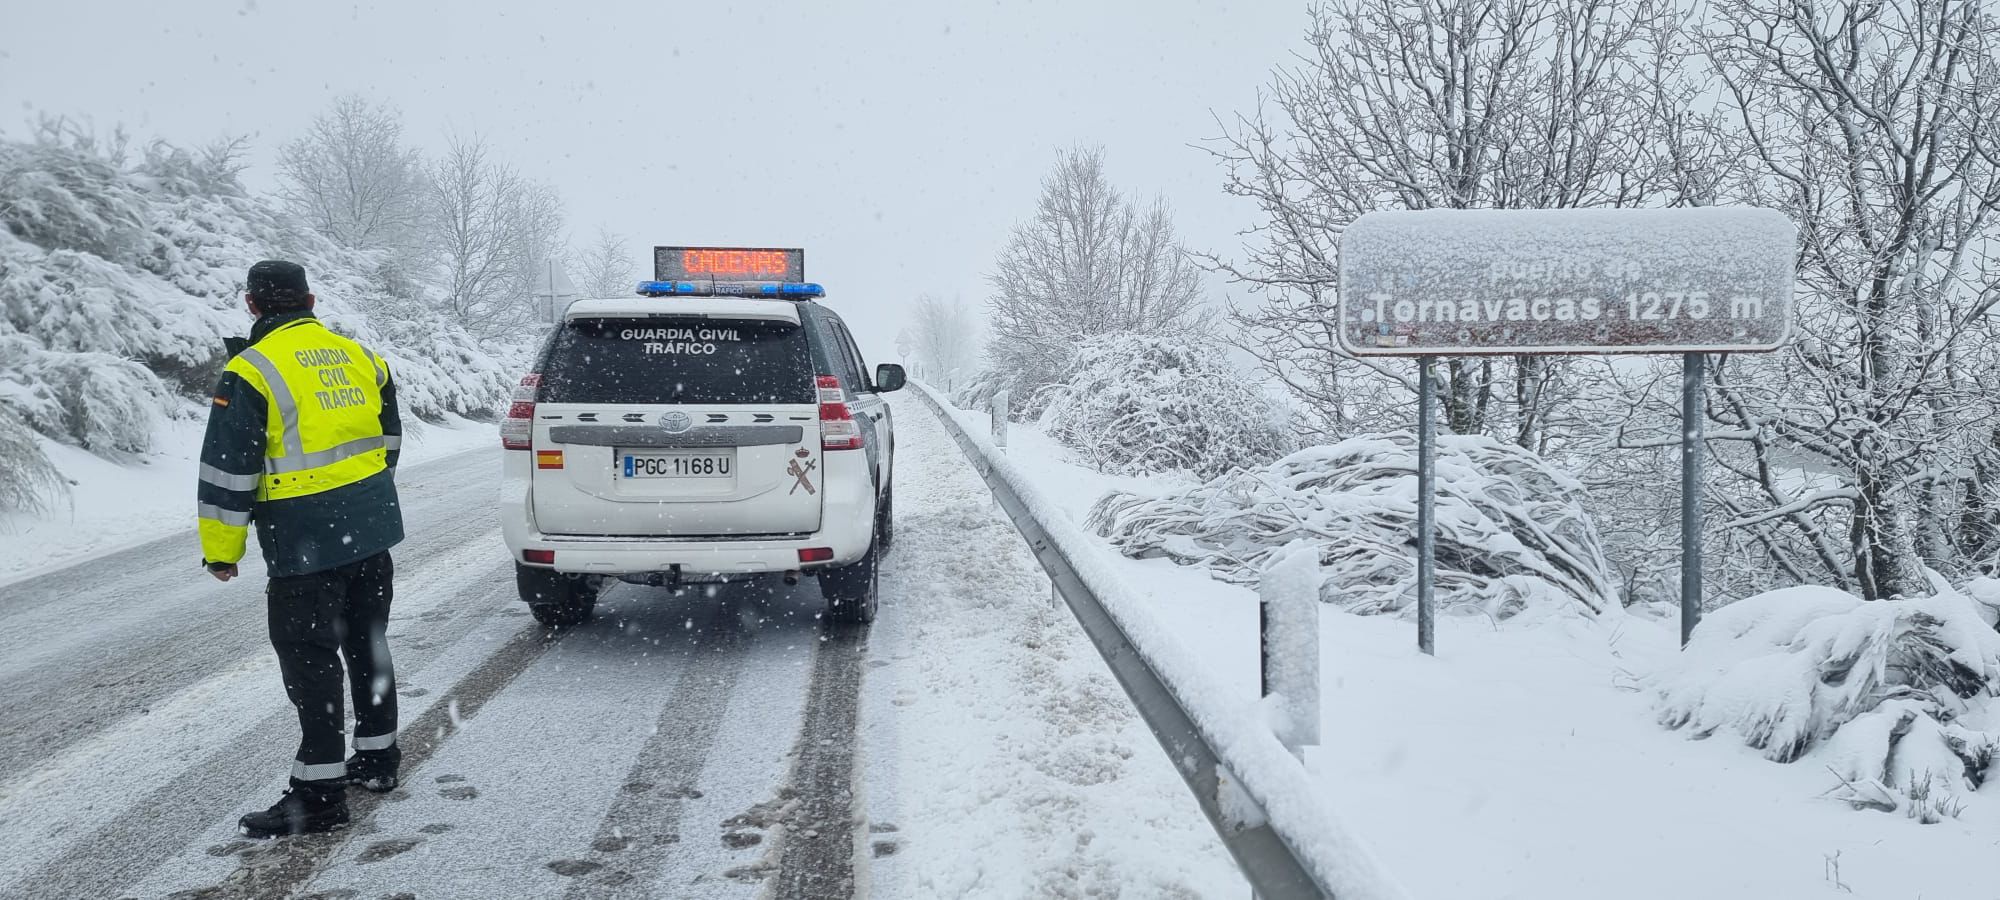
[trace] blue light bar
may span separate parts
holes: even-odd
[[[636,293],[643,296],[757,296],[784,299],[812,299],[826,296],[824,288],[819,283],[789,282],[701,282],[679,281],[644,281],[637,284]]]

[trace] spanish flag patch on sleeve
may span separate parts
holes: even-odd
[[[214,396],[212,399],[213,405],[220,407],[229,407],[229,401],[227,398],[220,396]]]

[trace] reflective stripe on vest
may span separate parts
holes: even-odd
[[[386,368],[369,348],[363,347],[362,351],[368,360],[375,377],[378,389],[387,384]]]
[[[292,392],[282,375],[272,361],[253,347],[242,351],[238,357],[255,368],[264,379],[270,395],[268,399],[273,403],[281,418],[283,444],[286,457],[295,459],[304,455],[302,437],[299,430],[298,412]],[[270,473],[273,460],[266,458],[266,471]]]

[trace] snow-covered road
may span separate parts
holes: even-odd
[[[261,843],[237,840],[234,818],[276,797],[297,735],[264,634],[260,569],[224,586],[199,571],[191,535],[165,539],[0,589],[0,897],[752,897],[1069,895],[1122,884],[1148,896],[1219,896],[1242,890],[1196,807],[1067,616],[1047,609],[1046,581],[931,414],[913,400],[899,402],[898,544],[884,568],[882,618],[866,636],[822,628],[817,585],[767,582],[683,591],[618,584],[605,593],[594,623],[551,639],[518,602],[493,511],[498,449],[468,452],[407,469],[400,477],[411,539],[396,550],[399,592],[391,630],[403,700],[404,787],[383,797],[350,791],[356,822],[339,835]]]

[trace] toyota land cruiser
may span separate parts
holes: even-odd
[[[670,585],[772,574],[817,577],[831,620],[853,624],[870,623],[876,613],[877,562],[891,541],[894,435],[884,393],[903,387],[903,368],[885,363],[870,374],[842,319],[817,301],[825,291],[802,281],[724,280],[726,274],[759,274],[757,254],[799,254],[792,271],[803,274],[800,251],[742,251],[723,248],[659,248],[660,257],[711,268],[706,273],[662,264],[664,280],[642,283],[633,297],[576,301],[541,349],[537,367],[523,378],[502,425],[505,458],[502,515],[504,539],[515,562],[520,595],[540,622],[569,627],[587,620],[607,579]]]

